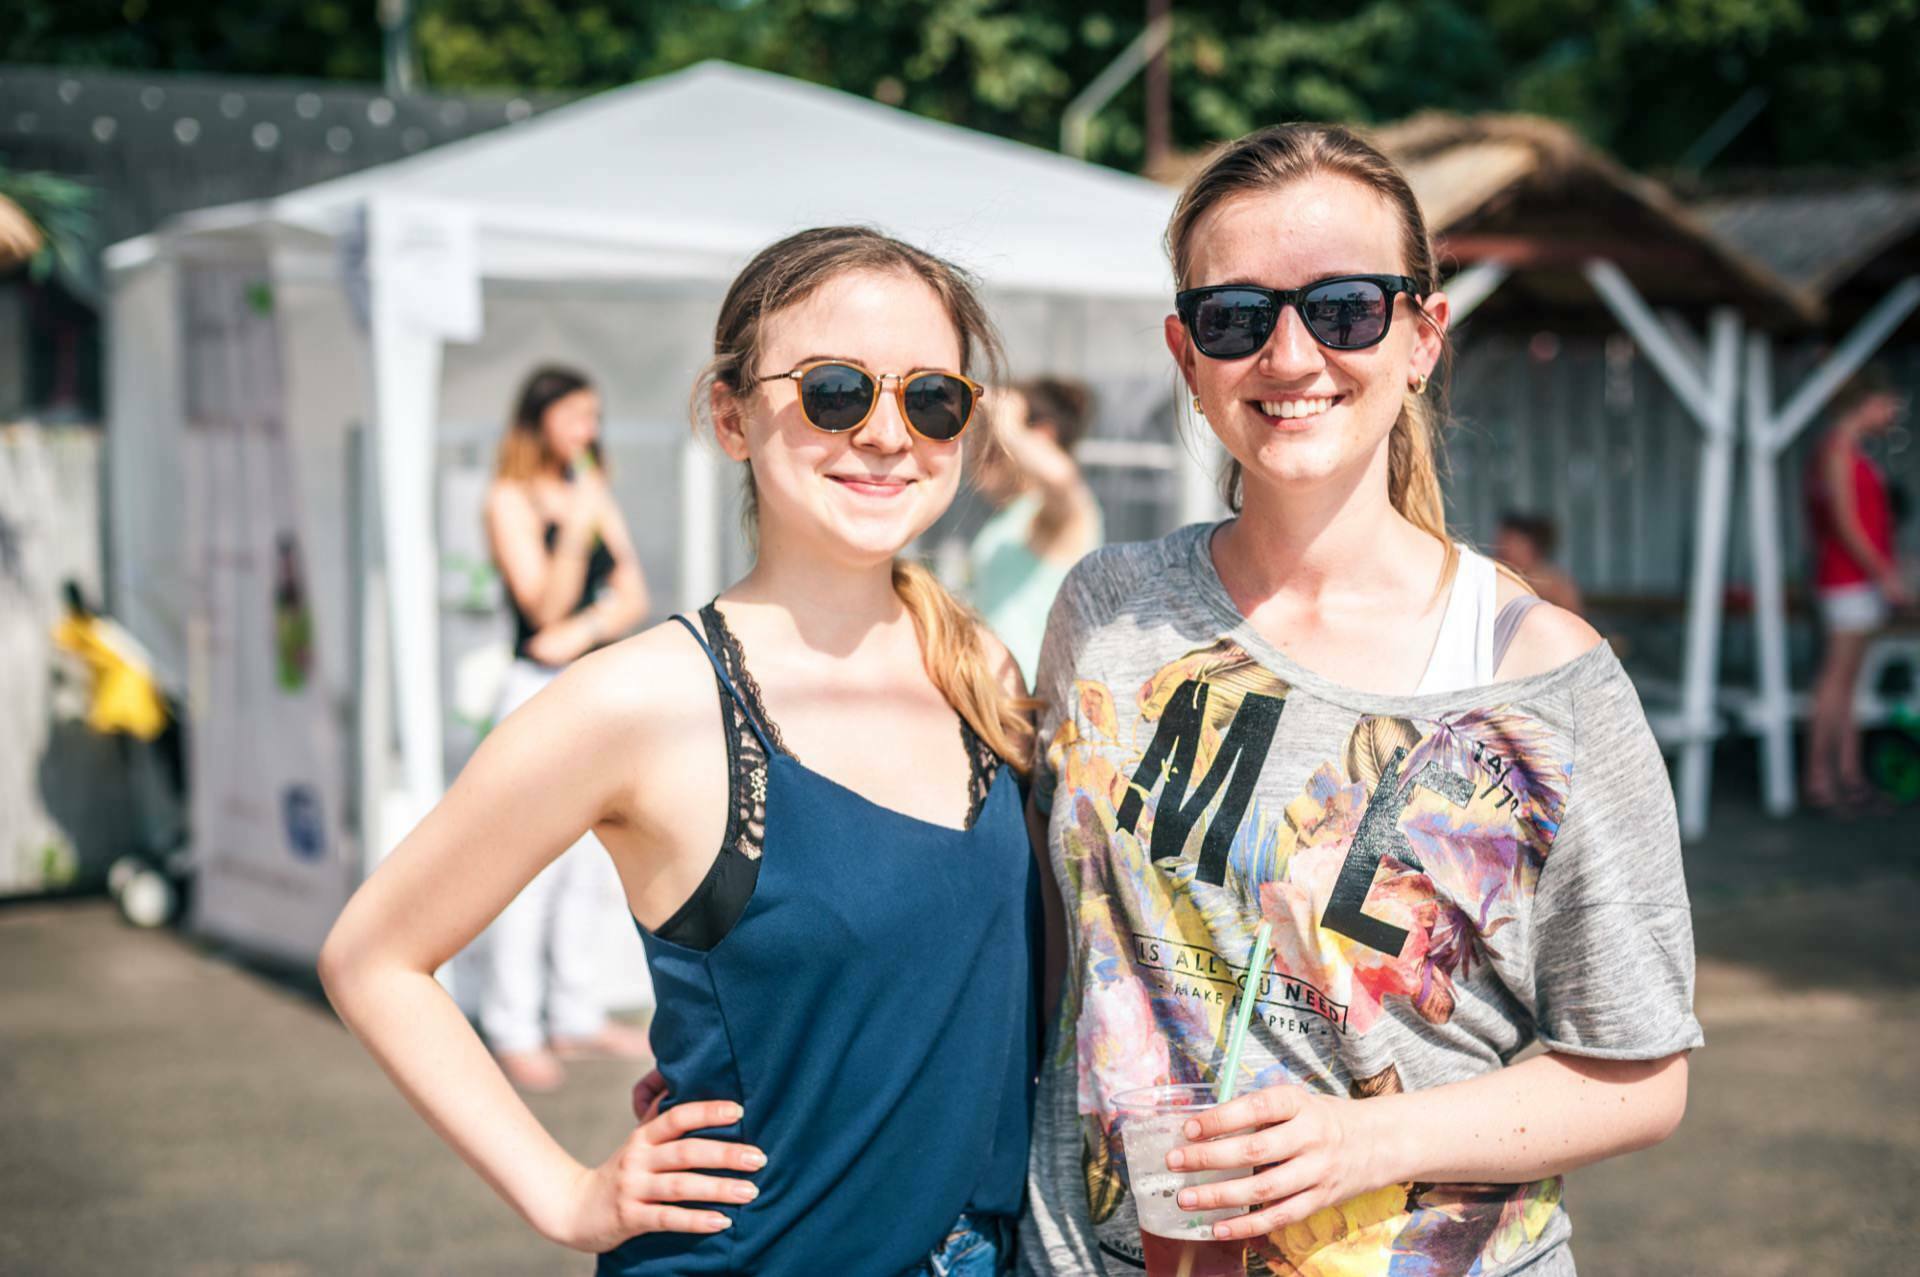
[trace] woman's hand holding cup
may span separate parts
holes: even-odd
[[[1318,1094],[1297,1086],[1277,1086],[1254,1091],[1196,1115],[1184,1126],[1187,1138],[1202,1142],[1175,1149],[1167,1155],[1169,1169],[1180,1171],[1261,1167],[1254,1175],[1181,1189],[1177,1201],[1183,1209],[1199,1210],[1257,1205],[1253,1212],[1215,1224],[1214,1236],[1228,1240],[1261,1236],[1375,1188],[1365,1164],[1368,1141],[1358,1136],[1361,1101]]]

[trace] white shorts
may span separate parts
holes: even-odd
[[[1868,633],[1883,628],[1889,617],[1889,608],[1879,588],[1870,582],[1824,588],[1818,591],[1819,608],[1826,630],[1837,633]]]

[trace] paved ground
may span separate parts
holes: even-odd
[[[538,1242],[418,1121],[308,987],[253,971],[177,936],[127,930],[103,900],[0,908],[0,1274],[172,1277],[313,1277],[336,1274],[585,1274],[590,1262]],[[1695,1057],[1691,1109],[1679,1136],[1653,1152],[1574,1175],[1570,1193],[1583,1274],[1869,1277],[1913,1271],[1920,1178],[1920,1132],[1911,1061],[1920,1044],[1920,810],[1838,823],[1802,819],[1779,825],[1746,813],[1735,759],[1710,841],[1689,851],[1701,959],[1698,1004],[1710,1046]],[[578,1066],[568,1089],[533,1106],[582,1159],[604,1156],[626,1127],[627,1066]]]

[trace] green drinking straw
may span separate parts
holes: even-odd
[[[1225,1104],[1234,1096],[1239,1063],[1255,1000],[1258,979],[1267,962],[1271,933],[1271,923],[1263,920],[1257,931],[1252,958],[1248,968],[1247,981],[1235,1011],[1235,1018],[1229,1035],[1227,1052],[1217,1090],[1217,1103]]]

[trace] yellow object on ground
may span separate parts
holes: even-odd
[[[169,716],[140,646],[121,628],[105,618],[69,615],[54,628],[53,641],[86,664],[94,680],[86,723],[91,730],[105,734],[126,734],[143,741],[152,741],[164,731]]]

